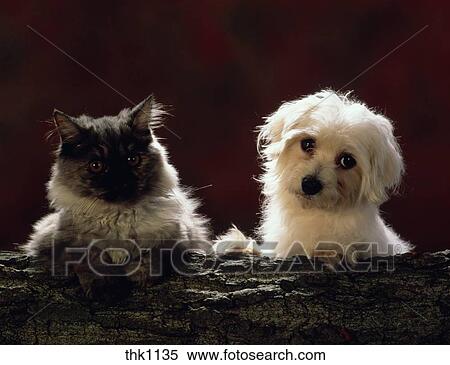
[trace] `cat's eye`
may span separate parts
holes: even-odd
[[[302,150],[308,153],[312,153],[314,150],[316,145],[316,141],[312,138],[306,138],[302,140],[301,141],[301,146]]]
[[[105,169],[105,165],[102,161],[98,160],[94,160],[89,163],[89,170],[93,173],[97,174],[103,172]]]
[[[139,154],[135,154],[127,157],[127,161],[130,166],[138,166],[141,161],[140,155]]]
[[[337,162],[338,166],[342,168],[347,170],[352,168],[356,165],[356,161],[354,157],[351,154],[347,153],[343,153],[338,157],[338,161]]]

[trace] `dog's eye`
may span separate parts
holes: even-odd
[[[352,155],[347,153],[344,153],[338,157],[338,164],[341,168],[345,169],[349,169],[353,168],[356,164],[356,161]]]
[[[315,140],[312,138],[306,138],[301,141],[301,146],[302,150],[308,153],[314,152],[313,151],[314,149],[316,144]]]
[[[140,163],[141,159],[139,155],[140,154],[135,154],[127,157],[127,161],[130,166],[136,166]]]
[[[90,162],[88,166],[89,170],[93,173],[98,174],[104,171],[105,169],[105,165],[102,161],[98,160],[94,160]]]

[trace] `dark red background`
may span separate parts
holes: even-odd
[[[70,114],[88,113],[97,116],[117,113],[121,108],[129,106],[128,102],[27,28],[29,24],[136,103],[153,91],[162,103],[171,105],[173,116],[166,124],[181,136],[180,141],[162,128],[158,133],[163,137],[184,184],[196,187],[214,185],[196,192],[205,204],[201,210],[211,218],[216,234],[234,222],[249,232],[258,223],[259,189],[252,177],[259,174],[255,144],[255,127],[284,101],[328,87],[338,89],[428,23],[430,27],[400,48],[347,87],[370,105],[381,109],[396,122],[407,164],[407,174],[401,194],[383,206],[386,216],[400,234],[423,249],[432,250],[450,247],[446,234],[449,223],[450,182],[448,101],[449,36],[448,5],[443,1],[333,1],[160,1],[88,1],[67,3],[59,1],[3,2],[0,11],[0,101],[1,105],[0,154],[1,229],[0,247],[7,248],[14,242],[22,242],[30,232],[32,223],[47,211],[44,185],[48,178],[51,161],[51,146],[44,138],[48,125],[38,122],[49,118],[54,106]]]

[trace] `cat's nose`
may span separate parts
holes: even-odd
[[[115,191],[115,192],[119,193],[123,191],[128,189],[129,188],[129,184],[128,182],[116,181],[114,185],[111,187],[111,191]]]
[[[323,186],[321,182],[317,177],[310,175],[303,177],[301,186],[303,191],[306,195],[311,196],[318,194],[323,188]]]

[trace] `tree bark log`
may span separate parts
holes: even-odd
[[[83,297],[75,277],[52,277],[41,267],[22,254],[5,251],[0,251],[0,343],[5,344],[341,344],[450,344],[450,250],[444,252],[396,256],[393,263],[396,270],[376,258],[371,262],[380,264],[377,272],[349,272],[341,273],[312,271],[305,258],[280,261],[257,257],[224,258],[219,261],[194,255],[191,259],[192,276],[175,275],[150,289],[134,289],[130,296],[115,303],[105,303],[90,301]]]

